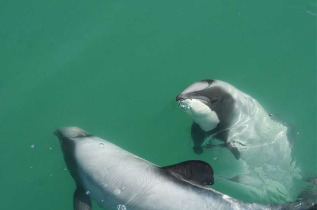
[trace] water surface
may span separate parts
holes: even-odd
[[[176,106],[175,96],[192,82],[207,78],[224,80],[256,98],[266,109],[294,127],[299,133],[294,143],[295,157],[306,177],[317,176],[316,131],[316,2],[307,0],[231,1],[182,0],[156,1],[38,1],[11,1],[1,0],[0,5],[0,126],[1,141],[0,154],[2,166],[0,177],[2,209],[71,209],[75,185],[66,168],[58,142],[52,132],[59,126],[78,126],[156,164],[163,166],[191,159],[205,160],[212,164],[216,174],[229,176],[237,168],[230,167],[234,159],[229,152],[221,150],[206,152],[199,156],[193,153],[189,131],[192,121]],[[234,185],[220,180],[214,185],[215,189],[241,199],[249,201],[253,199]],[[227,158],[217,160],[219,153],[227,153]]]

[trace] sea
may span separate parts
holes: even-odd
[[[233,176],[240,164],[227,149],[207,150],[199,156],[193,152],[190,131],[192,121],[177,105],[175,97],[192,83],[204,79],[216,79],[225,81],[256,99],[268,113],[272,114],[295,130],[296,138],[292,143],[294,160],[301,169],[304,178],[317,177],[316,98],[316,45],[317,2],[310,0],[238,0],[163,0],[159,1],[139,0],[131,1],[115,0],[28,0],[0,0],[0,160],[1,164],[0,181],[1,209],[11,210],[28,209],[64,210],[72,209],[72,200],[75,184],[65,164],[58,140],[53,134],[54,130],[63,126],[77,126],[159,166],[165,166],[188,160],[203,160],[212,165],[215,175],[215,183],[212,188],[235,198],[254,203],[260,198],[249,197],[245,189],[222,178]],[[101,209],[94,201],[92,209]]]

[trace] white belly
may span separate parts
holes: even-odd
[[[184,111],[189,114],[194,122],[198,124],[204,131],[209,131],[216,127],[219,122],[219,120],[217,114],[213,111],[206,105],[200,101],[195,99],[187,99],[182,102],[181,102],[184,108]]]

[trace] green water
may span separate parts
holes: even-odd
[[[202,159],[211,163],[217,176],[231,174],[234,159],[228,151],[207,152],[199,156],[193,153],[190,135],[191,120],[176,106],[175,96],[192,82],[207,78],[224,80],[256,98],[265,108],[293,126],[299,132],[294,147],[294,157],[306,177],[317,176],[316,131],[316,2],[308,0],[228,1],[185,0],[153,1],[144,0],[132,1],[64,1],[58,0],[42,1],[38,0],[22,1],[0,0],[0,131],[1,139],[0,154],[1,166],[0,181],[1,209],[72,209],[72,193],[75,185],[67,170],[57,141],[52,131],[61,126],[78,126],[94,134],[111,141],[127,150],[152,162],[163,166],[190,159]],[[232,185],[219,181],[213,186],[217,190],[247,201],[251,200]],[[229,158],[213,160],[217,152],[226,152]],[[100,208],[94,203],[95,210]]]

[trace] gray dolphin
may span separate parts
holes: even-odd
[[[266,205],[254,203],[246,203],[228,196],[206,186],[207,185],[213,184],[213,172],[211,167],[207,163],[200,161],[188,161],[178,164],[162,168],[134,155],[107,141],[92,135],[77,127],[66,127],[55,130],[55,135],[59,138],[65,161],[68,168],[77,185],[73,198],[75,210],[87,210],[92,209],[91,203],[91,199],[95,200],[101,207],[108,209],[131,210],[131,209],[148,210],[183,210],[238,209],[303,209],[314,208],[312,203],[298,202],[290,203],[283,205]]]
[[[305,185],[297,184],[304,181],[304,175],[299,164],[295,161],[293,153],[292,140],[291,130],[287,124],[280,122],[270,115],[266,111],[257,100],[228,83],[223,81],[207,79],[193,83],[180,93],[176,98],[177,102],[184,112],[188,114],[192,119],[191,136],[194,143],[194,151],[199,154],[203,152],[203,148],[223,147],[229,149],[236,159],[240,159],[240,173],[229,180],[242,184],[253,193],[254,197],[265,203],[284,202],[289,202],[295,200]],[[233,160],[229,162],[236,164]]]

